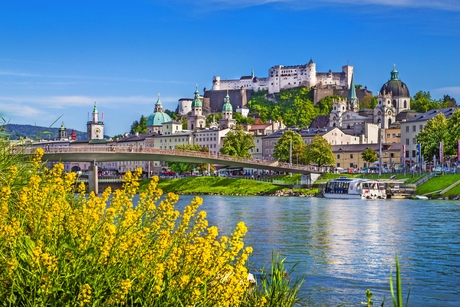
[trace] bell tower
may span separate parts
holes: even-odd
[[[87,131],[88,139],[91,140],[100,140],[104,139],[104,124],[103,122],[99,120],[99,114],[97,108],[96,103],[95,101],[92,116],[92,121],[88,121],[87,124]]]

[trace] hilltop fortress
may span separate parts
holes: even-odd
[[[334,85],[347,88],[349,87],[353,73],[353,66],[346,65],[342,67],[342,72],[333,72],[330,70],[325,73],[316,72],[316,65],[311,59],[308,63],[303,65],[289,66],[277,65],[270,68],[268,72],[268,77],[259,78],[255,76],[253,71],[251,76],[244,76],[236,80],[221,80],[219,76],[214,76],[212,90],[238,90],[242,88],[255,91],[262,90],[267,90],[269,94],[278,93],[282,90],[301,86],[312,87],[319,84],[324,85]]]
[[[220,76],[214,76],[212,87],[209,91],[205,87],[202,98],[204,115],[218,112],[222,109],[226,95],[230,96],[231,104],[235,110],[245,107],[247,103],[252,97],[252,91],[267,90],[268,96],[272,96],[282,90],[304,86],[312,89],[313,95],[313,102],[316,103],[323,98],[328,96],[335,95],[346,98],[348,96],[353,73],[353,66],[348,65],[342,66],[342,72],[316,72],[316,63],[310,59],[309,63],[292,66],[274,65],[268,71],[268,77],[256,77],[253,70],[250,76],[243,76],[239,79],[225,80],[221,80]],[[183,101],[179,101],[179,109],[181,114],[185,114],[190,110],[191,98]],[[362,99],[367,95],[372,95],[372,92],[368,91],[366,87],[356,91],[358,99]]]

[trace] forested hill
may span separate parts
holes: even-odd
[[[5,134],[9,137],[10,140],[17,140],[21,138],[29,138],[35,140],[41,139],[50,140],[56,139],[59,135],[59,128],[55,128],[43,127],[30,125],[8,124],[4,126],[5,130]],[[75,130],[75,132],[77,135],[77,140],[83,140],[87,139],[87,133]],[[73,129],[67,129],[69,137]]]

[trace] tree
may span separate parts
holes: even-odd
[[[362,156],[363,161],[367,162],[367,165],[369,165],[374,162],[378,160],[378,155],[376,151],[371,148],[367,147],[361,154],[361,158]]]
[[[207,163],[199,163],[177,162],[168,162],[168,167],[175,172],[181,174],[193,171],[194,169],[202,172],[206,170],[207,170]],[[206,146],[201,147],[197,144],[180,144],[182,145],[177,145],[175,149],[178,150],[186,150],[195,151],[208,152],[209,150]]]
[[[323,98],[318,102],[316,106],[319,108],[319,115],[328,115],[331,113],[334,100],[338,100],[342,98],[341,97],[336,95],[331,95],[333,96],[328,96]]]
[[[210,126],[211,123],[215,121],[217,122],[220,119],[222,119],[222,113],[220,112],[216,113],[214,113],[209,115],[206,119],[206,126]]]
[[[286,130],[275,145],[274,148],[273,157],[278,160],[282,162],[289,162],[292,154],[293,154],[295,149],[299,153],[305,150],[305,146],[303,142],[302,138],[300,134],[291,130]],[[291,146],[292,143],[292,148]]]
[[[454,107],[457,106],[457,102],[456,102],[455,98],[451,97],[448,95],[444,95],[442,99],[439,102],[442,108]]]
[[[233,114],[233,119],[235,119],[238,125],[239,124],[253,124],[255,122],[253,118],[251,117],[243,117],[242,113],[236,112],[234,113]]]
[[[326,139],[319,135],[316,135],[312,141],[306,147],[306,160],[307,164],[313,162],[319,166],[319,167],[333,164],[336,161],[333,154],[331,145],[327,141]]]
[[[422,153],[425,161],[429,161],[435,156],[439,158],[439,146],[440,142],[446,143],[450,129],[448,131],[448,125],[446,117],[443,113],[440,113],[427,122],[422,131],[417,135],[416,139],[417,143],[421,143]],[[445,154],[449,155],[452,153],[451,149],[447,146]]]
[[[449,155],[458,155],[458,140],[460,140],[460,109],[456,109],[453,113],[451,117],[447,120],[448,133],[446,133],[445,149],[445,153]]]
[[[363,98],[360,102],[360,109],[373,109],[376,107],[377,103],[377,96],[367,95],[363,97]]]
[[[131,126],[130,133],[130,134],[141,133],[146,133],[147,131],[147,118],[142,115],[139,121],[135,120]]]
[[[417,112],[423,113],[433,109],[437,109],[441,107],[441,105],[436,101],[431,98],[431,95],[429,91],[428,92],[422,91],[420,91],[416,93],[411,101],[411,109]]]
[[[223,154],[234,156],[243,157],[248,158],[252,156],[250,150],[255,147],[254,140],[254,135],[247,133],[241,129],[236,129],[238,130],[233,130],[228,132],[223,142],[223,145],[220,151]]]
[[[175,120],[179,118],[180,116],[179,114],[168,109],[167,109],[163,112],[169,115],[172,120]]]

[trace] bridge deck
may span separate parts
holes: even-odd
[[[123,161],[159,161],[176,162],[205,163],[244,167],[249,168],[306,174],[311,173],[322,173],[319,167],[308,165],[298,165],[275,161],[238,157],[226,155],[184,150],[148,148],[136,149],[125,147],[110,147],[102,148],[98,146],[72,147],[50,148],[46,150],[43,159],[50,161],[75,162],[90,162],[95,161],[100,162]],[[25,148],[24,153],[31,154],[36,150],[33,148]]]

